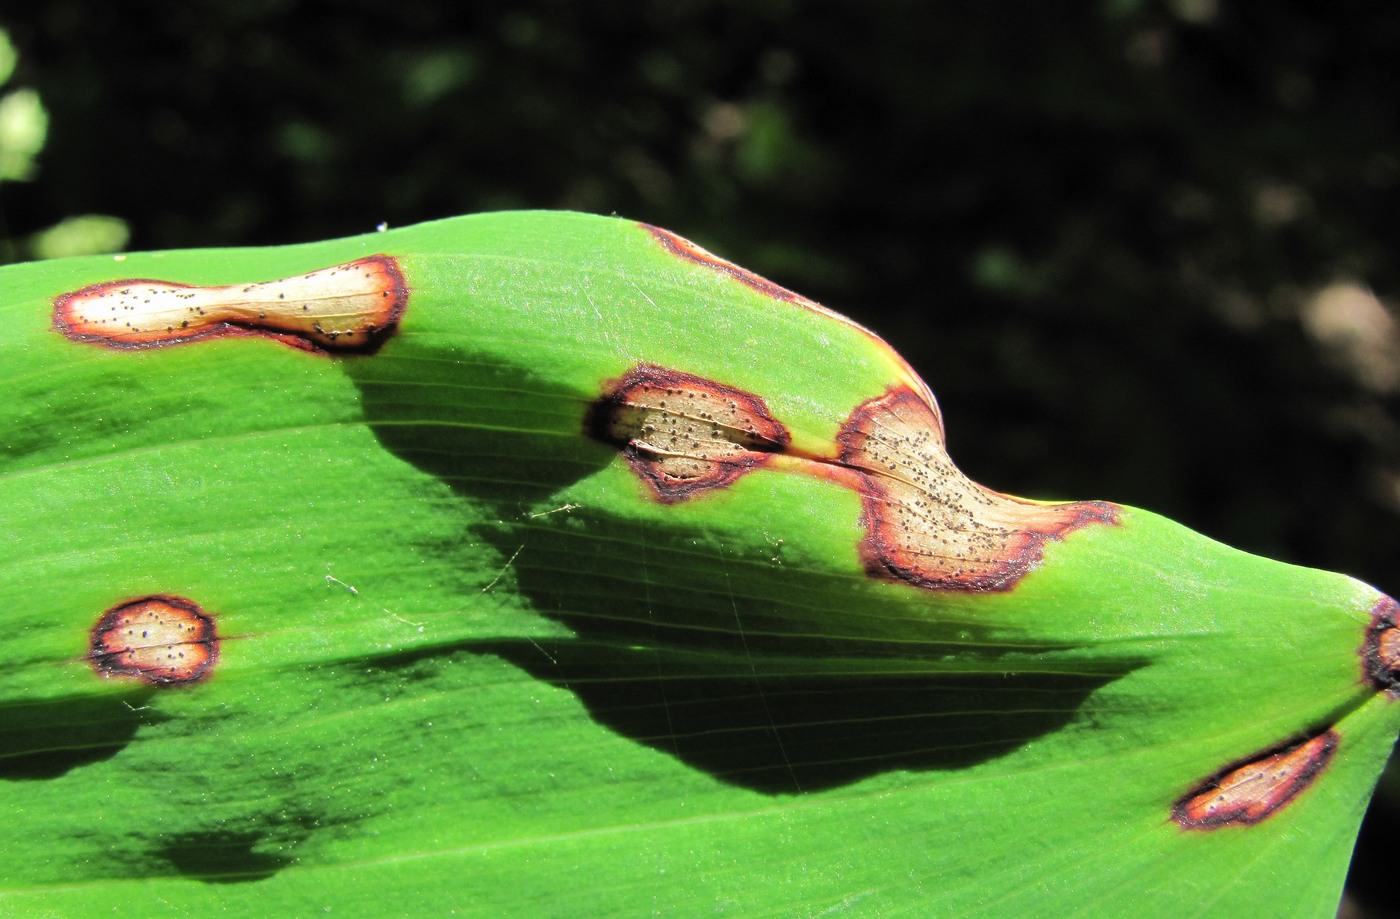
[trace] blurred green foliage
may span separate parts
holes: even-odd
[[[47,112],[37,92],[26,87],[0,94],[0,183],[29,181],[35,174],[37,157],[44,148],[49,125]],[[7,238],[0,252],[0,264],[11,259],[4,256],[42,259],[117,251],[124,247],[129,235],[125,222],[117,218],[100,215],[84,215],[66,218],[53,226],[37,232],[17,245]],[[6,30],[0,27],[0,88],[7,82],[18,62],[18,55]]]
[[[0,181],[22,181],[31,177],[34,169],[34,157],[42,149],[47,131],[47,115],[37,93],[29,89],[15,89],[0,95]],[[6,32],[0,28],[0,87],[8,81],[18,61],[18,55]]]
[[[432,0],[95,2],[50,0],[4,22],[19,51],[15,82],[37,92],[50,116],[49,139],[32,182],[0,186],[9,235],[25,239],[75,213],[120,214],[139,249],[318,239],[458,213],[529,206],[615,212],[669,227],[869,324],[898,345],[930,382],[950,419],[953,455],[975,479],[1020,495],[1109,498],[1156,510],[1249,551],[1355,574],[1394,594],[1400,542],[1400,334],[1393,311],[1400,286],[1400,225],[1392,213],[1400,179],[1399,8],[1362,4],[1107,0],[1096,4],[718,2],[443,4]],[[1361,892],[1369,843],[1381,830],[1363,831]]]

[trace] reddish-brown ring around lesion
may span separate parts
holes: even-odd
[[[199,682],[207,677],[218,660],[219,640],[213,618],[191,599],[158,593],[119,603],[105,611],[92,628],[87,659],[97,673],[106,677],[126,677],[161,686]]]
[[[1116,524],[1117,506],[1106,502],[1036,503],[1001,494],[974,483],[952,464],[943,445],[941,421],[930,405],[916,392],[900,385],[858,406],[838,433],[839,463],[861,474],[862,523],[866,532],[859,551],[870,574],[924,588],[993,591],[1008,590],[1041,561],[1046,544],[1090,524]]]
[[[791,443],[788,430],[773,417],[761,397],[713,380],[651,364],[640,364],[604,386],[603,394],[591,405],[585,420],[585,431],[593,438],[618,447],[633,471],[662,503],[675,503],[731,484],[747,473],[762,466]]]
[[[1267,750],[1220,769],[1175,802],[1171,811],[1173,820],[1182,828],[1188,830],[1212,830],[1230,826],[1250,826],[1267,819],[1293,801],[1315,782],[1334,756],[1340,743],[1340,735],[1333,727],[1311,737]]]
[[[54,299],[53,327],[71,340],[124,350],[157,348],[227,337],[265,337],[302,350],[325,353],[373,353],[398,327],[407,306],[409,289],[395,257],[377,254],[300,275],[260,282],[202,287],[175,281],[130,278],[94,284],[62,294]]]
[[[641,223],[640,227],[653,237],[667,252],[690,263],[702,266],[738,282],[749,288],[773,299],[814,313],[852,329],[886,358],[902,385],[914,390],[937,416],[937,405],[932,393],[922,379],[901,355],[875,333],[854,320],[718,256],[677,234],[649,224]]]
[[[765,295],[782,301],[816,307],[815,303],[765,278],[711,253],[693,242],[662,228],[643,223],[639,225],[653,236],[668,252],[685,260],[711,268]]]
[[[1374,688],[1385,691],[1390,698],[1400,698],[1400,605],[1393,599],[1387,596],[1381,598],[1373,607],[1370,621],[1359,653],[1362,664],[1363,676]]]
[[[1046,544],[1090,524],[1116,524],[1116,506],[1101,502],[1038,504],[998,494],[971,482],[951,463],[943,447],[941,424],[930,406],[915,391],[899,385],[859,406],[840,429],[831,456],[794,448],[788,431],[759,397],[730,385],[678,370],[643,363],[607,384],[586,415],[585,433],[619,449],[632,470],[661,503],[678,503],[727,486],[755,469],[768,466],[777,472],[817,477],[858,493],[862,506],[860,554],[870,575],[926,589],[997,591],[1010,589],[1040,563]]]

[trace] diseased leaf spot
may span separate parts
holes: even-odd
[[[54,302],[53,326],[70,339],[120,349],[161,347],[229,336],[263,336],[306,351],[372,353],[395,331],[407,306],[408,287],[394,257],[378,254],[298,276],[260,283],[198,287],[171,281],[128,279],[97,284],[60,295]]]
[[[717,256],[683,237],[662,228],[643,223],[641,227],[651,234],[670,253],[688,261],[710,268],[770,297],[783,301],[817,308],[824,312],[817,304],[750,271]]]
[[[108,677],[131,677],[156,685],[193,683],[206,678],[217,661],[218,639],[213,619],[190,600],[173,596],[153,595],[126,602],[106,611],[93,628],[88,659],[99,674]]]
[[[1247,826],[1256,824],[1276,813],[1296,798],[1314,782],[1331,760],[1340,742],[1340,736],[1334,728],[1319,735],[1259,754],[1246,760],[1232,764],[1214,774],[1176,802],[1172,809],[1172,817],[1178,825],[1187,830],[1211,830],[1229,826]]]
[[[932,406],[910,389],[899,387],[858,407],[838,434],[840,464],[862,473],[861,494],[866,535],[860,548],[869,573],[929,589],[1007,590],[1039,563],[1046,543],[1087,525],[1116,523],[1116,507],[1104,502],[1045,504],[1025,501],[988,490],[967,478],[951,461],[945,449],[941,423]]]
[[[730,484],[746,473],[766,466],[783,473],[816,476],[860,494],[865,535],[859,548],[869,574],[926,589],[1008,590],[1040,562],[1045,544],[1091,523],[1116,523],[1116,507],[1102,502],[1043,504],[1024,501],[987,490],[963,476],[944,451],[942,427],[934,408],[914,390],[901,386],[859,406],[841,429],[829,456],[793,449],[788,431],[757,396],[713,380],[652,365],[640,365],[606,386],[584,420],[587,434],[619,448],[632,469],[663,503],[675,503]]]
[[[640,222],[640,227],[653,237],[668,253],[690,263],[706,268],[719,275],[733,280],[765,296],[837,322],[855,331],[886,357],[899,377],[899,382],[920,392],[931,406],[934,401],[932,395],[912,367],[878,335],[846,316],[798,294],[714,254],[694,243],[670,231]]]
[[[889,359],[895,382],[888,392],[859,406],[840,431],[833,457],[784,450],[782,461],[768,464],[775,469],[818,476],[856,490],[861,495],[866,533],[860,550],[869,574],[923,588],[995,591],[1010,589],[1041,562],[1046,544],[1090,524],[1117,523],[1116,506],[1105,502],[1047,504],[1024,501],[985,489],[968,479],[953,465],[944,448],[942,424],[933,396],[919,377],[884,341],[854,322],[715,255],[667,230],[640,224],[668,253],[738,282],[773,299],[819,313],[857,330]],[[727,483],[716,478],[710,487]]]
[[[604,394],[594,403],[584,424],[589,435],[620,448],[630,466],[663,503],[682,501],[704,491],[727,486],[786,447],[790,439],[787,430],[772,417],[762,399],[732,387],[693,375],[652,365],[639,365],[605,388]]]
[[[1367,680],[1378,689],[1384,690],[1390,698],[1400,698],[1400,604],[1389,597],[1383,597],[1372,610],[1372,618],[1363,644],[1360,650],[1363,672]]]

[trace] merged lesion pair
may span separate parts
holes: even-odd
[[[912,389],[898,385],[856,407],[825,454],[796,450],[786,425],[772,415],[761,396],[679,370],[642,363],[608,385],[590,411],[584,427],[591,436],[616,446],[655,499],[667,505],[694,499],[727,486],[761,468],[822,478],[852,489],[861,497],[866,534],[860,548],[869,574],[932,590],[1006,591],[1038,564],[1045,544],[1089,524],[1113,524],[1117,518],[1115,506],[1102,502],[1043,504],[1022,501],[984,489],[964,476],[948,459],[936,410]]]
[[[378,254],[293,277],[263,282],[203,287],[161,280],[128,279],[99,283],[61,295],[54,302],[53,327],[72,339],[117,348],[149,348],[236,335],[261,335],[301,349],[345,353],[373,353],[396,328],[407,305],[408,288],[395,258]]]

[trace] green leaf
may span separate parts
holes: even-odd
[[[1101,502],[1043,506],[973,487],[947,461],[932,397],[894,352],[867,331],[671,236],[627,221],[560,213],[486,214],[316,245],[84,258],[0,268],[0,520],[0,817],[6,830],[0,915],[151,915],[154,908],[239,915],[693,915],[1332,915],[1363,809],[1400,727],[1390,690],[1397,653],[1392,604],[1373,589],[1344,577],[1249,557],[1144,511]]]

